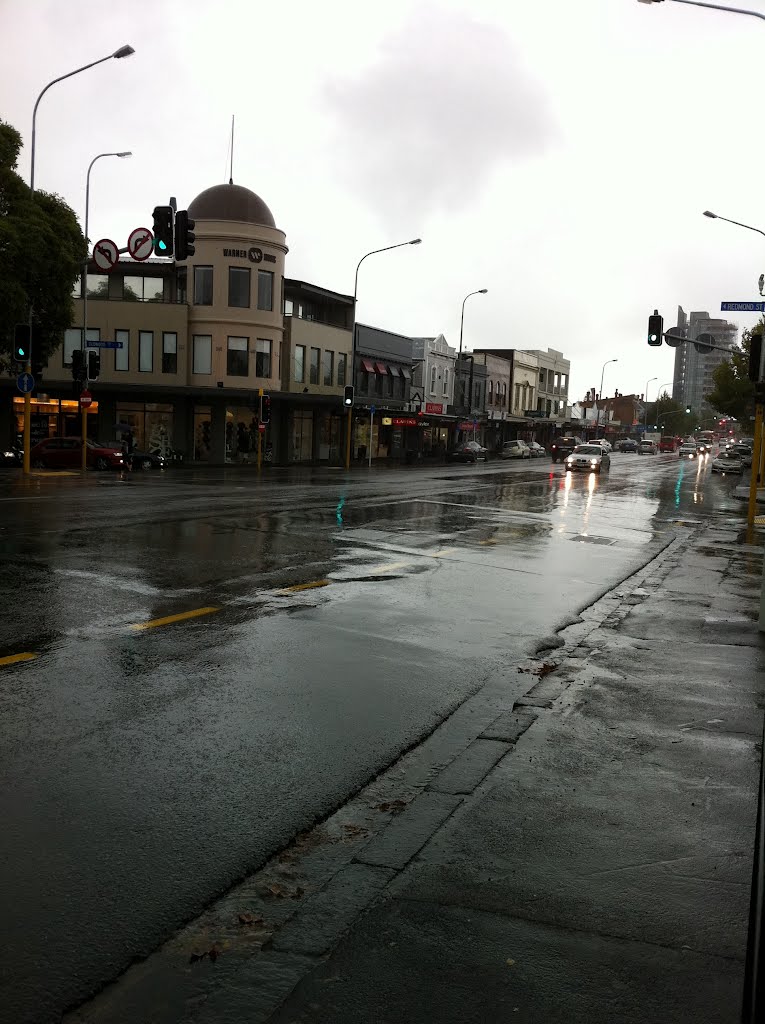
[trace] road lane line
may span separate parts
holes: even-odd
[[[378,575],[383,573],[388,572],[405,567],[412,563],[408,561],[403,561],[401,562],[386,564],[367,570],[368,574]]]
[[[449,548],[445,548],[430,554],[430,557],[437,558],[443,558],[457,550],[454,546]]]
[[[216,606],[208,606],[184,612],[147,621],[147,622],[131,624],[129,628],[135,631],[140,631],[210,614],[221,610]]]
[[[276,590],[273,593],[281,595],[329,586],[332,581],[327,579],[322,579],[299,584]]]
[[[0,658],[0,666],[4,666],[37,659],[40,655],[30,652],[25,652]]]

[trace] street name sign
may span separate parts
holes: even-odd
[[[89,340],[88,340],[86,344],[88,348],[122,349],[124,347],[124,343],[120,341]]]
[[[746,302],[721,302],[721,311],[738,312],[765,312],[765,301]]]

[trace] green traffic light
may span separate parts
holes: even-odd
[[[166,250],[167,246],[165,242],[161,240],[159,240],[158,239],[156,248],[159,250]]]

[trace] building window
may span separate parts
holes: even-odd
[[[98,274],[88,274],[86,280],[87,298],[104,299],[108,298],[108,288],[109,284],[108,275]]]
[[[334,352],[327,350],[323,351],[323,385],[329,387],[333,386],[334,366]]]
[[[228,304],[230,307],[249,308],[250,304],[250,268],[229,267],[229,287]]]
[[[209,375],[212,371],[212,337],[209,335],[193,335],[193,344],[192,371],[195,374],[204,374]]]
[[[162,365],[162,373],[174,374],[177,373],[177,333],[173,332],[163,332]]]
[[[443,376],[443,386],[442,393],[444,397],[448,396],[448,392],[449,370],[445,368]]]
[[[480,408],[481,404],[480,397],[481,399],[481,385],[477,383],[475,386],[475,403],[474,403],[477,408]]]
[[[310,353],[310,384],[318,384],[319,380],[319,374],[320,352],[319,348],[311,348]]]
[[[258,301],[257,308],[260,310],[271,311],[273,308],[273,282],[274,274],[269,271],[258,270]]]
[[[560,382],[561,392],[567,392],[568,382],[568,374],[563,373],[560,378]]]
[[[115,341],[122,344],[122,348],[115,349],[115,371],[128,371],[129,367],[129,344],[130,334],[129,330],[115,330]]]
[[[337,360],[337,384],[344,387],[346,380],[347,355],[339,352]]]
[[[72,292],[72,298],[77,299],[82,297],[82,276],[78,276],[73,285]]]
[[[375,373],[375,393],[379,396],[383,396],[383,375],[379,373]]]
[[[212,305],[213,301],[213,270],[212,266],[194,266],[194,305]]]
[[[160,277],[128,276],[123,277],[122,286],[122,301],[162,302],[164,297],[164,279]]]
[[[488,404],[493,404],[494,388],[494,383],[490,380],[488,383],[488,399],[487,397]]]
[[[385,394],[389,397],[393,397],[394,393],[394,375],[390,372],[384,376],[386,376],[385,387]]]
[[[546,371],[542,368],[539,375],[539,383],[542,388],[544,388],[546,381]]]
[[[403,376],[399,375],[398,380],[394,388],[394,392],[395,396],[402,400],[405,398],[406,380]]]
[[[295,348],[295,363],[294,378],[295,382],[302,383],[305,381],[305,346],[297,345]]]
[[[259,339],[256,340],[256,367],[255,369],[256,377],[267,378],[271,377],[271,361],[272,343],[270,339]]]
[[[369,393],[369,373],[365,371],[362,371],[360,379],[360,390],[363,394],[368,395]]]
[[[149,331],[139,331],[139,371],[144,372],[152,372],[153,368],[153,332]]]
[[[507,383],[503,383],[502,388],[503,393],[502,402],[503,406],[507,406],[507,401],[508,387]]]
[[[187,301],[187,288],[188,268],[184,266],[176,268],[176,302],[184,305]]]
[[[292,316],[294,308],[293,300],[285,297],[284,304],[284,316]]]
[[[248,337],[229,336],[227,340],[227,374],[230,376],[248,376],[249,371],[248,356]]]
[[[436,367],[434,364],[431,368],[430,391],[431,395],[436,393]]]
[[[81,349],[82,329],[74,328],[70,328],[65,331],[63,351],[63,362],[64,366],[71,366],[72,362],[72,352],[76,349]]]

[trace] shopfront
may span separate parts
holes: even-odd
[[[116,419],[115,428],[116,436],[127,442],[130,450],[146,451],[158,454],[170,459],[174,446],[174,408],[172,404],[131,402],[118,401],[116,405]]]
[[[31,441],[32,445],[51,437],[81,437],[81,418],[78,400],[52,398],[46,395],[39,395],[31,399]],[[24,398],[16,395],[13,399],[13,416],[16,438],[23,436],[24,417]],[[87,436],[94,440],[98,439],[97,421],[98,401],[92,401],[87,419]]]

